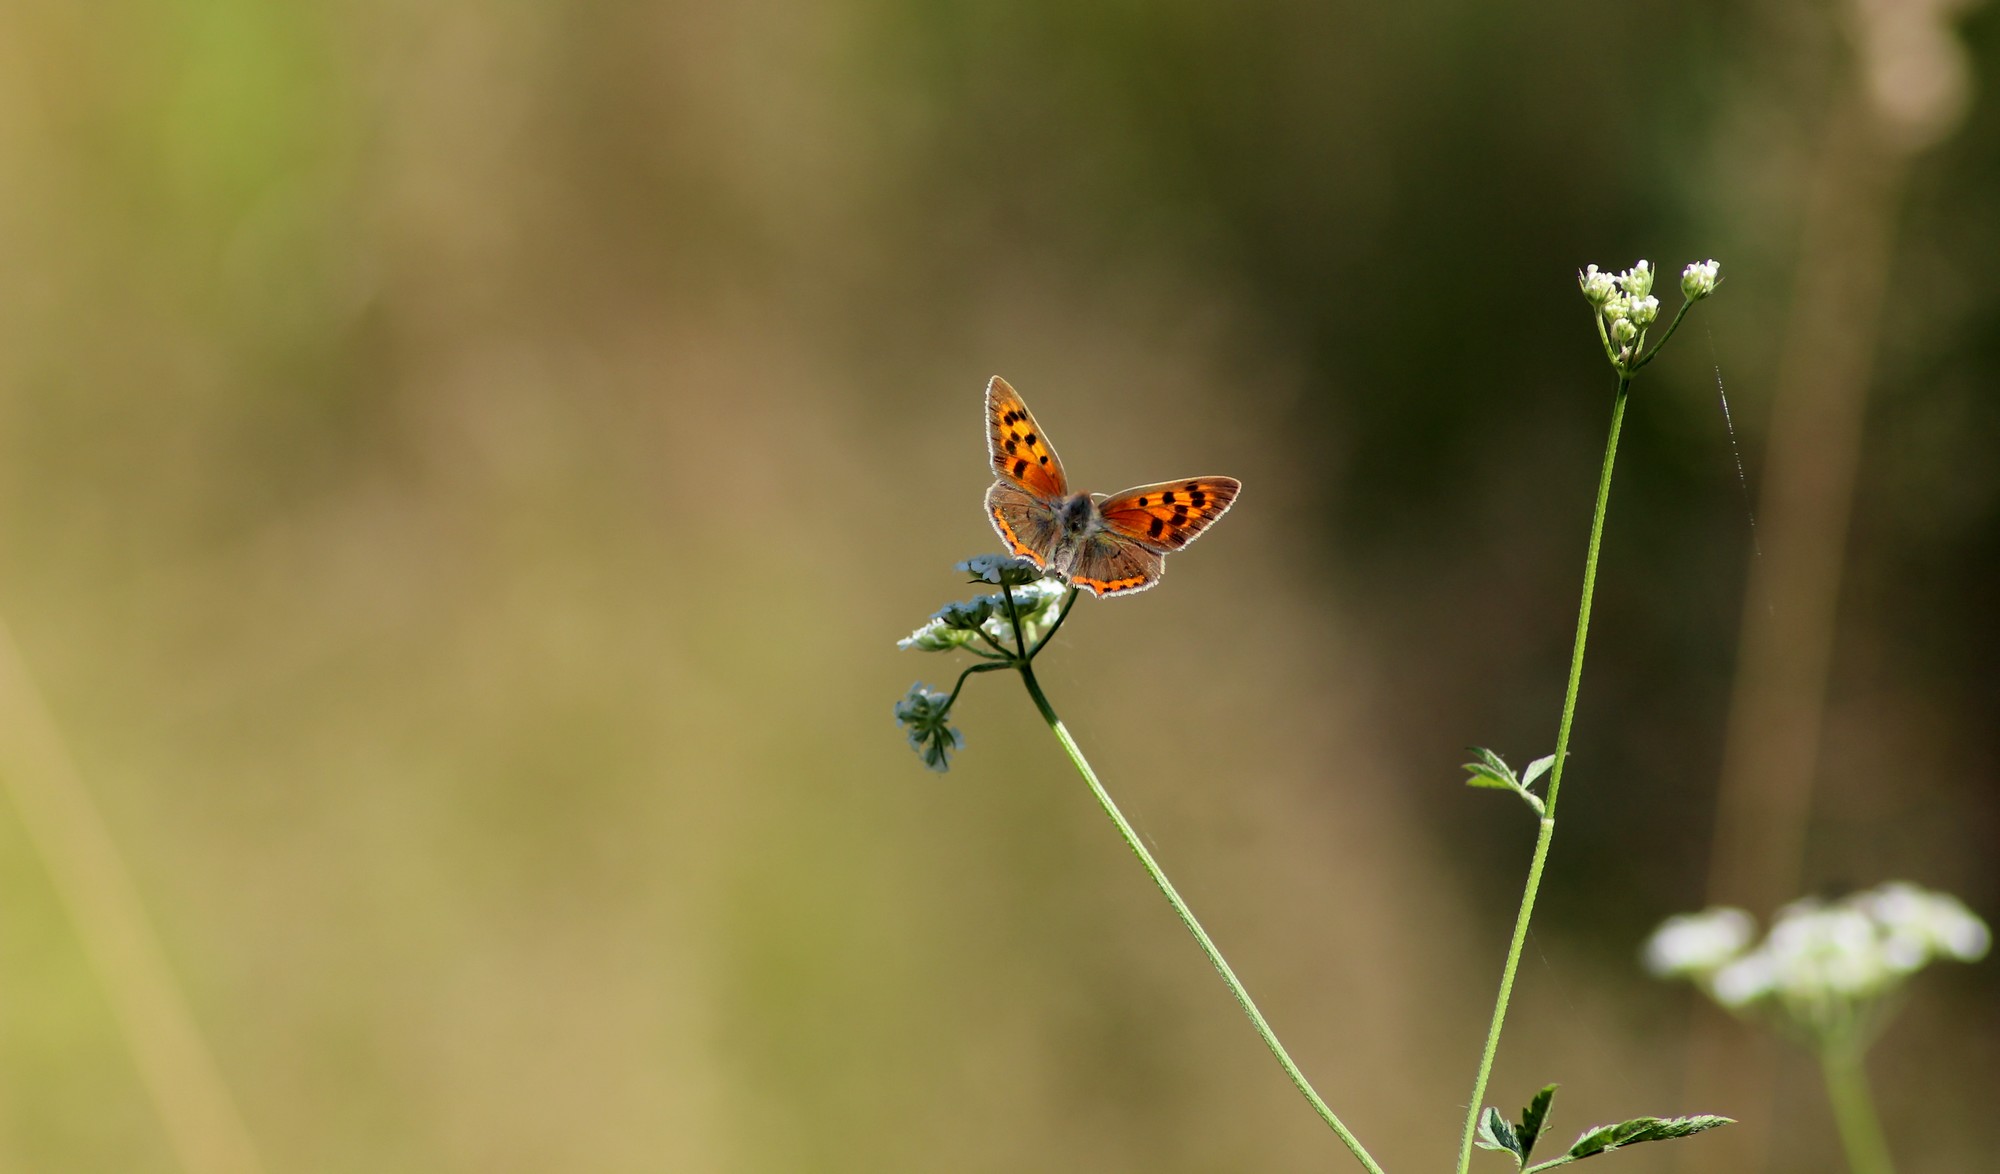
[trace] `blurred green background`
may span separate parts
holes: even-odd
[[[953,671],[892,643],[963,587],[949,565],[991,548],[979,393],[996,371],[1023,390],[1082,489],[1217,472],[1247,483],[1233,515],[1144,596],[1084,603],[1042,665],[1052,697],[1325,1096],[1393,1170],[1447,1168],[1534,829],[1514,803],[1458,785],[1467,742],[1526,760],[1551,748],[1610,384],[1573,273],[1719,257],[1726,282],[1637,386],[1615,493],[1564,821],[1490,1099],[1508,1107],[1560,1079],[1555,1133],[1642,1113],[1730,1112],[1747,1131],[1616,1155],[1620,1170],[1836,1168],[1813,1069],[1786,1052],[1717,1067],[1744,1034],[1636,967],[1638,943],[1667,913],[1907,877],[2000,912],[2000,676],[2000,104],[2000,9],[1953,16],[1937,3],[1106,3],[110,3],[17,0],[0,11],[0,607],[11,637],[0,679],[0,1168],[27,1171],[1212,1171],[1342,1169],[1347,1160],[1261,1048],[1009,680],[979,679],[958,713],[969,745],[948,777],[922,771],[889,717],[908,683]],[[1992,962],[1924,975],[1872,1068],[1904,1172],[1984,1169],[2000,1092],[2000,979]],[[1826,671],[1745,693],[1746,638],[1804,615],[1764,662]],[[1772,711],[1809,750],[1779,756],[1810,791],[1762,801],[1758,747],[1785,746]],[[1807,503],[1791,513],[1769,493],[1787,436]],[[1833,554],[1796,558],[1793,525]]]

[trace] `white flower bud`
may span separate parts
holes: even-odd
[[[1719,263],[1712,259],[1702,262],[1689,264],[1682,272],[1681,287],[1684,297],[1691,301],[1704,298],[1713,292],[1718,282]]]
[[[1619,275],[1618,283],[1628,294],[1636,298],[1647,296],[1651,291],[1654,275],[1649,262],[1642,259],[1631,269]]]
[[[1615,293],[1615,285],[1613,277],[1609,274],[1601,272],[1593,263],[1578,275],[1580,287],[1586,299],[1594,306],[1603,306]]]

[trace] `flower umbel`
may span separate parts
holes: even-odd
[[[1727,907],[1671,918],[1653,934],[1644,951],[1647,968],[1659,977],[1688,977],[1726,1009],[1773,1015],[1782,1026],[1824,1045],[1857,1041],[1879,1026],[1886,997],[1935,958],[1976,961],[1991,947],[1991,930],[1956,898],[1905,882],[1892,882],[1832,903],[1808,897],[1781,909],[1764,941],[1749,949],[1753,926],[1747,914]]]
[[[1682,272],[1681,289],[1685,298],[1690,301],[1700,300],[1712,294],[1718,282],[1718,262],[1712,259],[1703,262],[1691,263]]]
[[[920,681],[912,686],[908,694],[895,705],[896,720],[905,727],[910,742],[928,768],[942,773],[949,769],[949,753],[963,746],[963,736],[946,721],[951,699],[945,694],[929,690]]]
[[[1634,267],[1618,276],[1618,284],[1634,298],[1643,298],[1650,294],[1653,282],[1653,272],[1648,261],[1642,259],[1636,263]]]
[[[943,651],[968,645],[983,636],[1004,648],[1010,645],[1014,634],[1006,595],[984,594],[970,600],[948,604],[909,636],[898,641],[898,647],[923,651]],[[1065,588],[1059,581],[1041,578],[1037,578],[1011,589],[1013,615],[1019,620],[1023,636],[1031,642],[1039,640],[1060,616]],[[1007,567],[996,573],[1012,574]]]
[[[969,575],[970,581],[1001,585],[1019,586],[1042,580],[1047,574],[1039,565],[1025,558],[993,554],[972,557],[957,564],[954,569]]]
[[[998,585],[1000,592],[948,604],[898,644],[899,648],[931,652],[964,650],[979,659],[961,672],[950,694],[935,692],[918,683],[895,707],[896,716],[925,765],[941,773],[949,769],[950,752],[963,746],[962,736],[946,720],[961,690],[972,674],[1007,668],[1025,669],[1060,625],[1076,595],[1075,589],[1048,577],[1031,561],[999,555],[982,555],[956,565],[975,582]]]
[[[1616,283],[1613,275],[1600,271],[1596,264],[1590,264],[1578,276],[1580,287],[1585,297],[1593,306],[1603,307],[1616,291]]]
[[[1671,335],[1694,302],[1710,295],[1716,287],[1718,266],[1714,260],[1691,264],[1683,270],[1681,285],[1684,302],[1658,343],[1648,350],[1646,332],[1659,318],[1660,302],[1652,295],[1655,273],[1649,261],[1641,259],[1630,269],[1612,275],[1591,264],[1578,275],[1579,286],[1587,301],[1596,309],[1598,328],[1607,358],[1621,374],[1628,375],[1650,362]]]
[[[1754,937],[1755,925],[1750,915],[1739,909],[1718,906],[1702,913],[1677,915],[1664,922],[1647,943],[1644,955],[1647,969],[1660,977],[1707,974],[1722,966],[1742,951]]]

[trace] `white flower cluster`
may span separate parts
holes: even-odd
[[[1688,264],[1682,272],[1681,287],[1684,297],[1690,302],[1702,299],[1713,293],[1719,280],[1719,264],[1714,258],[1706,261]]]
[[[1596,265],[1589,265],[1579,276],[1579,285],[1586,298],[1603,315],[1606,334],[1615,350],[1619,364],[1630,363],[1638,351],[1644,331],[1658,319],[1659,300],[1651,294],[1655,274],[1649,262],[1642,259],[1630,269],[1615,275],[1600,271]]]
[[[1989,950],[1992,935],[1985,923],[1954,897],[1905,882],[1891,882],[1832,903],[1806,898],[1782,909],[1764,941],[1749,949],[1755,925],[1744,911],[1726,907],[1670,918],[1652,935],[1645,948],[1645,966],[1658,977],[1690,977],[1722,1005],[1733,1010],[1769,1004],[1795,1024],[1822,1038],[1855,1025],[1873,1004],[1935,958],[1975,961]]]
[[[923,625],[897,643],[900,648],[927,651],[941,651],[970,646],[981,632],[1002,650],[1014,648],[1014,634],[1004,595],[986,594],[969,601],[947,605]],[[1067,587],[1060,580],[1043,578],[1011,587],[1013,605],[1020,621],[1023,638],[1032,646],[1058,621]]]

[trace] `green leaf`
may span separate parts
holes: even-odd
[[[1510,1152],[1516,1157],[1517,1163],[1524,1160],[1524,1151],[1513,1130],[1497,1109],[1489,1106],[1484,1111],[1481,1117],[1475,1141],[1478,1146],[1485,1149]]]
[[[1530,787],[1545,773],[1549,770],[1555,760],[1555,756],[1551,754],[1537,759],[1530,763],[1521,774],[1520,780],[1522,787]]]
[[[1635,1118],[1618,1124],[1594,1127],[1578,1137],[1569,1149],[1567,1157],[1572,1160],[1593,1156],[1625,1146],[1649,1141],[1666,1140],[1688,1136],[1734,1122],[1732,1119],[1711,1114],[1664,1119],[1652,1117]]]
[[[1526,1162],[1547,1121],[1557,1085],[1551,1084],[1540,1090],[1531,1100],[1530,1104],[1524,1109],[1521,1122],[1514,1128],[1520,1145],[1522,1162]]]
[[[1461,765],[1471,776],[1467,781],[1469,786],[1514,790],[1518,789],[1519,784],[1514,772],[1497,754],[1483,747],[1468,747],[1469,752],[1475,756],[1475,760]]]

